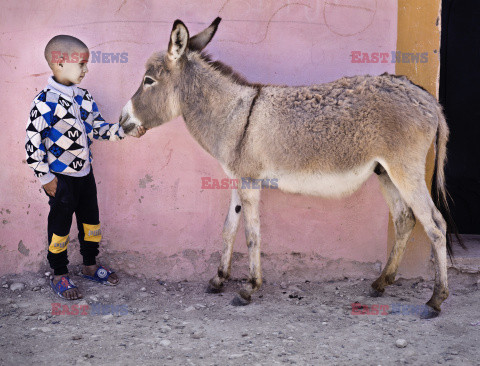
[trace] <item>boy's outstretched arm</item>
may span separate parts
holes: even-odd
[[[96,103],[92,97],[92,107],[93,121],[92,125],[94,138],[112,141],[117,141],[123,139],[125,136],[123,129],[118,122],[116,123],[110,124],[105,121],[99,112],[98,107]],[[137,134],[133,137],[140,137],[144,135],[146,131],[143,127],[137,128]]]

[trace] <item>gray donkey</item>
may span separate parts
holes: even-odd
[[[353,193],[375,172],[378,176],[382,191],[390,210],[395,225],[395,243],[382,274],[372,285],[371,295],[380,296],[387,285],[393,283],[409,237],[418,218],[432,243],[435,260],[435,286],[422,317],[433,317],[439,315],[441,303],[448,297],[446,222],[432,200],[425,182],[426,155],[433,141],[436,146],[436,182],[438,196],[445,201],[444,168],[449,131],[441,107],[434,97],[405,78],[390,75],[345,77],[326,84],[297,87],[251,84],[230,68],[201,52],[212,39],[220,21],[218,17],[210,26],[191,38],[187,28],[180,20],[174,22],[167,51],[155,53],[149,58],[141,85],[122,111],[120,120],[126,134],[134,134],[138,125],[150,129],[181,115],[190,133],[207,152],[217,159],[230,178],[277,179],[279,188],[285,191],[327,197],[340,197]],[[246,238],[249,254],[249,280],[232,302],[235,306],[249,304],[252,295],[262,284],[260,253],[259,189],[241,189],[232,189],[230,207],[223,227],[223,252],[217,274],[209,281],[209,292],[220,292],[230,273],[233,246],[241,211],[244,215]]]

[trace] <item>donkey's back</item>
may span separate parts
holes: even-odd
[[[250,153],[251,160],[262,160],[261,171],[283,170],[306,174],[316,173],[329,174],[340,174],[357,170],[366,166],[375,168],[375,162],[387,163],[391,160],[411,161],[413,159],[424,159],[438,128],[438,116],[441,111],[440,106],[433,96],[404,77],[399,77],[386,74],[379,76],[363,76],[347,77],[325,84],[301,87],[289,87],[265,86],[261,88],[251,116],[246,138],[244,152]],[[255,173],[250,168],[248,173]]]

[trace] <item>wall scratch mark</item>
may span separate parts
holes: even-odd
[[[303,3],[288,3],[290,4],[285,4],[283,5],[274,12],[270,17],[267,23],[264,35],[263,36],[259,41],[253,42],[245,42],[233,40],[220,40],[224,42],[229,42],[243,44],[256,45],[262,43],[267,37],[269,32],[270,24],[272,23],[272,19],[283,9],[287,7],[296,5],[301,6],[303,6],[311,9],[311,6]]]

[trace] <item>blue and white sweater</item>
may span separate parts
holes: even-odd
[[[123,130],[119,123],[109,124],[103,119],[94,100],[87,90],[74,86],[68,86],[58,83],[50,76],[47,86],[34,98],[26,130],[27,134],[25,147],[27,155],[27,164],[33,169],[42,186],[55,178],[53,172],[71,176],[85,176],[90,172],[92,159],[90,148],[93,138],[113,141],[124,138]]]

